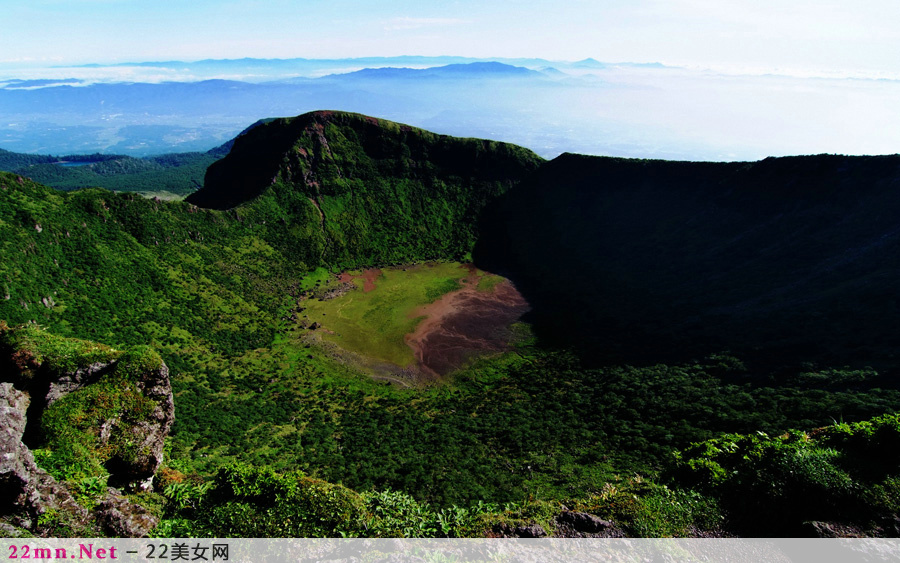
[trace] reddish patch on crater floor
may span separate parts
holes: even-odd
[[[463,289],[449,293],[433,303],[416,309],[411,316],[416,317],[426,316],[417,326],[413,333],[406,335],[406,341],[413,351],[423,376],[440,377],[461,367],[475,356],[509,350],[512,334],[509,327],[531,308],[522,296],[509,281],[504,280],[489,291],[477,291],[478,278],[473,267]]]
[[[369,269],[362,272],[362,274],[351,274],[346,272],[339,274],[339,280],[343,283],[350,282],[355,279],[363,279],[363,291],[368,292],[373,291],[376,287],[375,281],[382,275],[381,269]]]

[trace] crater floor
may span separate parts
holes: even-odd
[[[302,314],[298,320],[307,332],[308,339],[333,349],[337,355],[379,376],[419,381],[435,380],[460,368],[475,357],[502,352],[510,348],[514,335],[511,328],[531,307],[507,279],[479,270],[470,264],[448,263],[432,263],[343,273],[301,302]]]

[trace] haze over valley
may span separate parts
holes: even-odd
[[[824,153],[881,154],[893,152],[900,141],[900,120],[892,109],[900,93],[900,80],[867,75],[793,74],[785,72],[726,72],[658,64],[612,63],[588,59],[570,63],[540,59],[481,59],[461,57],[390,57],[362,59],[213,60],[190,63],[162,62],[16,70],[0,66],[0,149],[33,154],[119,154],[142,156],[171,152],[206,151],[223,143],[262,117],[289,116],[320,109],[339,109],[384,117],[449,135],[485,137],[520,144],[549,159],[563,152],[629,157],[689,160],[755,160],[769,156]]]

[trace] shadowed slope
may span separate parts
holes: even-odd
[[[540,334],[558,343],[579,343],[597,358],[641,362],[677,359],[731,348],[767,361],[810,359],[893,361],[900,322],[896,290],[900,275],[900,157],[817,156],[770,159],[755,163],[696,163],[630,160],[564,155],[545,165],[532,179],[494,204],[482,223],[486,233],[475,252],[476,264],[511,278],[533,305]]]

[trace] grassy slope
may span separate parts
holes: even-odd
[[[188,201],[204,207],[229,208],[256,197],[254,207],[267,210],[268,221],[281,223],[286,246],[300,237],[308,242],[305,249],[297,249],[299,258],[309,263],[317,259],[341,267],[413,262],[422,258],[457,259],[467,256],[477,237],[477,218],[482,208],[539,165],[542,160],[532,152],[513,145],[477,139],[456,139],[382,120],[340,112],[319,112],[288,119],[280,119],[251,130],[237,139],[229,156],[210,168],[204,188],[191,196]]]

